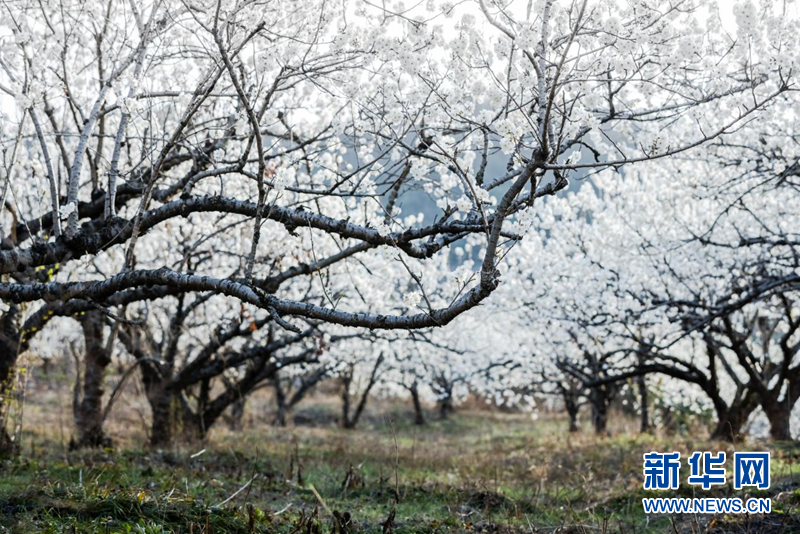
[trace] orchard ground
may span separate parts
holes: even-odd
[[[529,415],[482,410],[477,402],[461,409],[450,420],[436,420],[432,410],[427,426],[416,427],[408,406],[374,401],[358,430],[337,429],[338,399],[329,395],[315,395],[295,413],[296,424],[289,428],[269,427],[271,404],[265,390],[250,400],[241,431],[231,432],[221,424],[203,444],[183,445],[170,451],[154,451],[141,447],[146,441],[146,403],[128,386],[108,423],[116,445],[114,450],[69,452],[71,394],[65,381],[32,381],[24,405],[21,438],[24,455],[4,462],[0,468],[0,532],[179,533],[277,532],[288,533],[546,532],[577,533],[740,533],[800,533],[800,447],[781,444],[751,443],[736,446],[705,441],[706,430],[693,426],[670,434],[638,435],[635,421],[615,413],[610,437],[594,437],[587,422],[580,433],[568,435],[566,422],[559,414],[543,414],[534,421]],[[772,497],[773,513],[767,516],[646,516],[642,509],[642,453],[654,450],[691,452],[695,450],[751,450],[772,451],[772,485],[768,491],[745,494]],[[706,492],[683,486],[677,493],[682,496],[745,496],[729,486]]]

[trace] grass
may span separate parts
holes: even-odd
[[[129,443],[116,451],[64,452],[52,427],[29,424],[24,441],[32,450],[0,466],[0,532],[173,533],[350,533],[561,532],[565,533],[728,532],[800,532],[800,449],[792,446],[775,447],[757,443],[746,448],[772,451],[772,514],[768,516],[647,517],[642,510],[641,497],[656,494],[642,491],[642,452],[681,450],[684,458],[694,450],[734,450],[731,445],[701,441],[689,435],[637,435],[625,427],[614,428],[614,437],[598,438],[587,432],[569,436],[561,418],[547,417],[534,421],[525,415],[464,410],[449,421],[433,421],[422,429],[408,423],[409,415],[390,406],[378,410],[393,412],[393,416],[372,416],[360,429],[348,431],[329,426],[280,429],[259,425],[237,433],[219,430],[205,444],[165,452],[149,451]],[[697,496],[745,496],[727,486]],[[693,496],[691,487],[680,487],[678,495]]]

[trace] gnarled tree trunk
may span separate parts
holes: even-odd
[[[742,430],[748,418],[757,406],[756,398],[755,394],[750,393],[742,399],[737,400],[728,405],[721,402],[715,402],[715,406],[717,415],[717,422],[715,427],[710,436],[713,439],[731,442],[737,442],[742,440]]]
[[[790,370],[789,375],[784,383],[778,382],[769,392],[762,392],[761,399],[761,405],[770,423],[770,435],[773,440],[780,441],[792,441],[790,424],[792,411],[800,396],[800,366]],[[795,356],[792,351],[791,357]]]
[[[772,411],[767,416],[770,422],[770,437],[776,441],[791,441],[792,439],[790,428],[790,410],[780,408],[780,409]]]

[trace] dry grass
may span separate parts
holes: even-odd
[[[0,525],[9,532],[351,532],[410,532],[688,532],[800,532],[797,510],[800,499],[797,448],[772,448],[773,505],[777,512],[767,517],[646,517],[641,510],[641,454],[653,450],[732,450],[730,445],[703,441],[701,428],[680,435],[636,435],[634,422],[617,415],[612,426],[612,437],[598,438],[589,432],[567,435],[565,420],[549,413],[534,421],[526,415],[464,409],[450,421],[432,421],[425,427],[415,427],[407,407],[389,403],[373,403],[360,429],[348,431],[334,427],[339,404],[329,394],[311,398],[297,416],[308,424],[285,429],[267,426],[272,411],[269,396],[261,393],[249,405],[243,432],[231,432],[221,423],[204,444],[183,444],[170,451],[146,451],[147,408],[133,382],[115,408],[108,428],[117,450],[67,454],[65,446],[71,430],[69,384],[61,378],[39,379],[29,379],[23,424],[23,457],[6,463],[0,471]],[[735,494],[728,487],[703,494],[709,496]],[[215,506],[245,487],[223,506]],[[689,487],[677,491],[687,497]]]

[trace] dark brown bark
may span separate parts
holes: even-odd
[[[164,448],[172,445],[174,433],[174,418],[173,414],[175,405],[172,395],[163,384],[154,385],[147,391],[147,396],[151,409],[152,415],[150,439],[150,446],[156,448]]]
[[[742,429],[748,418],[757,406],[757,399],[755,394],[751,393],[741,399],[737,399],[728,406],[721,402],[715,402],[717,417],[717,422],[715,427],[711,434],[711,439],[733,442],[740,442],[743,438],[742,433]]]
[[[9,309],[2,317],[0,324],[0,457],[16,454],[16,446],[7,431],[3,426],[5,419],[4,415],[8,409],[7,400],[13,391],[16,364],[20,348],[20,332],[21,309],[19,305],[10,302]]]
[[[15,367],[17,357],[16,354],[16,350],[14,350],[3,343],[0,343],[0,392],[5,392],[9,390],[13,381],[13,371]],[[0,412],[2,412],[3,402],[4,395],[0,395]]]
[[[148,398],[152,415],[150,439],[150,444],[152,448],[164,449],[172,447],[177,439],[178,440],[188,443],[196,443],[205,440],[208,427],[203,420],[203,416],[192,410],[187,401],[160,384],[155,389],[148,393]]]
[[[770,424],[770,436],[773,440],[780,441],[791,441],[792,439],[790,428],[790,421],[792,408],[790,404],[778,402],[773,405],[768,409],[765,408],[765,412]]]
[[[193,444],[205,441],[210,427],[216,422],[216,418],[212,421],[207,421],[205,413],[193,411],[189,406],[185,399],[180,400],[178,413],[180,428],[180,434],[181,440],[185,443]]]
[[[573,433],[579,431],[578,421],[578,417],[581,405],[581,400],[583,388],[580,382],[576,380],[567,373],[561,379],[553,381],[563,400],[565,409],[567,413],[569,422],[568,432]],[[542,376],[547,379],[546,374]]]
[[[409,390],[411,395],[414,408],[415,415],[414,420],[414,424],[421,426],[426,424],[426,421],[423,408],[421,401],[417,384],[415,382]]]
[[[589,400],[592,410],[592,421],[596,435],[608,435],[608,415],[610,407],[619,389],[619,385],[613,383],[600,386],[591,387],[589,394]]]
[[[440,420],[445,420],[449,418],[455,411],[454,405],[453,403],[452,392],[448,392],[445,396],[438,401],[438,411]]]
[[[792,410],[800,397],[800,366],[787,370],[784,380],[778,380],[771,390],[761,387],[757,388],[762,407],[770,423],[770,435],[773,440],[780,441],[792,441],[790,422]],[[796,352],[794,349],[786,349],[787,362],[791,362]]]
[[[18,451],[18,448],[5,428],[0,427],[0,458],[2,458],[16,455]]]
[[[595,434],[600,435],[606,435],[608,431],[607,429],[608,417],[608,406],[602,399],[597,402],[592,401],[592,418]]]
[[[275,417],[271,425],[283,427],[287,426],[287,422],[288,408],[285,393],[280,381],[280,377],[276,375],[273,381],[273,384],[275,392],[275,396],[277,407],[277,412]]]
[[[244,414],[246,405],[246,397],[241,397],[234,401],[230,409],[230,413],[227,420],[229,429],[232,431],[240,431],[243,427]]]
[[[569,427],[568,431],[571,433],[576,433],[579,429],[578,422],[577,422],[579,410],[579,405],[577,401],[573,396],[569,395],[565,395],[565,407],[568,415],[569,421]]]
[[[103,428],[103,410],[104,382],[106,369],[111,362],[110,354],[104,339],[104,315],[99,310],[93,310],[85,313],[80,322],[83,333],[85,346],[84,361],[84,372],[81,398],[73,408],[74,419],[77,431],[77,438],[71,441],[71,448],[96,447],[106,447],[111,445],[111,441],[105,434]]]
[[[342,391],[341,395],[342,403],[342,409],[341,424],[343,428],[354,428],[355,424],[351,422],[350,415],[351,396],[350,395],[350,387],[352,380],[352,371],[342,378]]]

